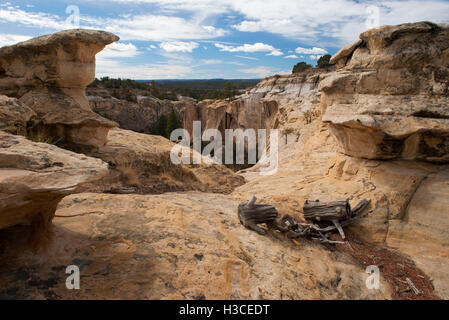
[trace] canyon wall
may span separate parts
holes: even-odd
[[[311,122],[293,114],[303,114],[301,101],[292,108],[278,127],[286,132],[285,139],[280,140],[279,169],[273,176],[260,176],[257,169],[265,163],[260,163],[242,173],[249,182],[236,190],[233,194],[243,200],[250,198],[253,193],[260,196],[264,201],[275,205],[281,213],[292,214],[302,220],[302,205],[306,199],[328,201],[348,198],[353,206],[363,198],[370,199],[370,205],[358,221],[348,228],[364,241],[388,247],[411,257],[415,262],[432,280],[437,294],[443,298],[449,298],[449,274],[444,266],[449,262],[448,239],[446,231],[449,227],[449,203],[447,199],[449,182],[447,174],[447,120],[445,115],[448,111],[448,49],[449,44],[447,26],[424,22],[420,23],[381,27],[362,33],[359,41],[341,50],[330,60],[338,65],[335,71],[320,74],[319,92],[315,91],[313,102],[320,98],[320,104],[314,104],[316,113]],[[283,118],[282,111],[277,117]]]
[[[243,94],[231,99],[221,100],[204,100],[195,105],[188,105],[184,107],[182,112],[183,126],[192,135],[192,121],[201,121],[202,131],[209,129],[219,129],[224,138],[224,130],[242,128],[263,129],[278,128],[281,123],[296,116],[303,117],[308,115],[319,101],[316,95],[320,75],[320,70],[311,70],[305,73],[282,76],[274,76],[264,79],[253,88]],[[298,111],[295,106],[301,106]]]
[[[185,97],[179,101],[163,100],[150,96],[136,95],[136,102],[114,98],[107,89],[93,89],[89,88],[87,98],[93,111],[106,118],[118,123],[120,128],[134,131],[142,133],[151,133],[155,132],[158,119],[162,115],[168,116],[173,110],[177,116],[181,121],[184,108],[196,105],[196,100]]]

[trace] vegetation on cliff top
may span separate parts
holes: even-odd
[[[242,90],[255,85],[260,81],[259,79],[249,80],[238,79],[230,81],[221,79],[203,80],[179,80],[139,81],[127,79],[117,79],[106,77],[98,79],[97,77],[89,86],[89,88],[101,88],[108,89],[114,97],[132,102],[136,100],[135,96],[137,91],[141,95],[150,95],[160,99],[174,100],[178,100],[178,96],[190,97],[200,101],[206,99],[221,99],[230,98],[236,95]]]

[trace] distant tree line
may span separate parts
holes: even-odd
[[[292,73],[300,73],[312,68],[312,65],[308,64],[305,62],[297,62],[299,63],[295,64],[292,70]],[[317,62],[317,67],[320,68],[325,68],[329,66],[330,66],[330,61],[331,55],[327,54],[320,57]]]
[[[123,79],[119,78],[117,79],[107,77],[103,77],[99,79],[95,78],[93,82],[88,86],[91,87],[101,87],[109,89],[121,89],[125,88],[132,89],[136,89],[147,90],[148,88],[148,83],[142,82],[137,81],[129,79]]]
[[[231,98],[238,94],[242,86],[248,83],[254,84],[250,81],[246,82],[242,81],[235,82],[214,80],[182,81],[170,81],[158,83],[154,80],[149,82],[143,81],[138,81],[127,79],[116,79],[107,77],[103,77],[99,79],[96,78],[89,86],[91,88],[103,88],[108,89],[114,97],[132,102],[136,102],[136,97],[132,90],[140,90],[142,95],[147,94],[163,100],[164,99],[177,101],[179,95],[193,98],[199,101],[206,99],[222,99]]]

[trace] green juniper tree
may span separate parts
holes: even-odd
[[[166,131],[167,127],[167,116],[165,115],[161,115],[158,119],[156,127],[157,133],[158,134],[162,136],[167,137]]]
[[[327,54],[320,57],[317,62],[317,66],[320,68],[324,68],[330,66],[329,60],[330,62],[331,55]]]
[[[178,118],[175,113],[174,110],[172,110],[168,117],[165,133],[166,133],[166,137],[169,138],[172,131],[176,129],[180,128],[180,124]]]
[[[312,66],[304,62],[299,62],[293,67],[292,72],[293,73],[299,73],[304,71],[312,67]]]

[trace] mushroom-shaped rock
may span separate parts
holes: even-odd
[[[107,45],[120,39],[111,33],[102,31],[77,29],[63,31],[49,35],[39,37],[10,46],[0,48],[0,93],[17,98],[30,107],[37,113],[44,126],[48,126],[58,139],[65,140],[69,148],[86,150],[104,145],[106,141],[107,130],[118,125],[114,122],[100,117],[92,111],[85,94],[85,87],[95,79],[95,55]],[[86,132],[93,137],[86,140]],[[58,126],[58,130],[53,129]]]

